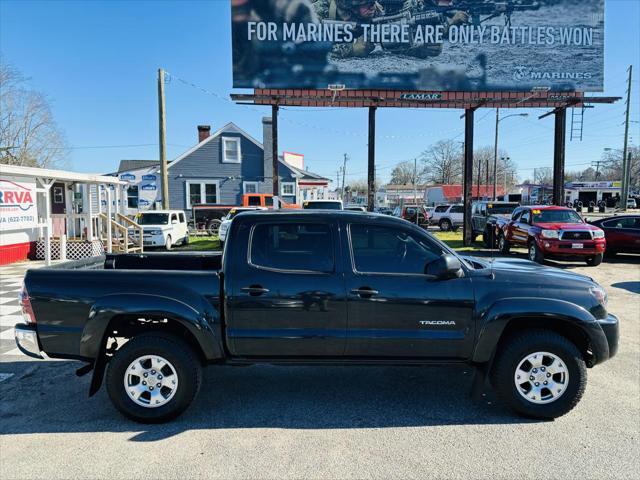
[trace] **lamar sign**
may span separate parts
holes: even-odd
[[[289,1],[242,0],[232,2],[233,86],[239,88],[324,89],[331,84],[340,84],[352,89],[463,91],[531,91],[534,87],[554,91],[602,91],[604,78],[604,0],[440,0],[364,2],[360,0],[296,0],[294,9]]]
[[[0,231],[16,230],[37,227],[36,185],[34,181],[19,180],[12,178],[0,178]]]

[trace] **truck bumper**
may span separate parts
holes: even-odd
[[[37,333],[35,325],[20,324],[16,324],[14,330],[15,339],[17,346],[21,352],[28,356],[35,358],[41,359],[45,358],[41,354],[41,350],[39,345]]]
[[[605,336],[608,347],[608,356],[602,360],[598,359],[598,363],[599,363],[616,355],[618,349],[619,339],[619,323],[618,318],[614,315],[608,314],[606,319],[598,320],[598,322]]]
[[[606,242],[602,239],[586,241],[578,241],[574,242],[562,240],[538,239],[538,245],[545,255],[556,256],[591,256],[604,253],[606,246]],[[581,246],[578,248],[574,248],[577,246]]]

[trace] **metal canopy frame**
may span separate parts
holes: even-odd
[[[464,206],[464,222],[463,233],[465,246],[470,245],[472,237],[471,216],[472,183],[473,175],[474,112],[480,108],[546,108],[552,110],[538,117],[540,119],[555,115],[554,144],[554,177],[553,200],[557,206],[564,202],[564,178],[567,108],[589,108],[596,104],[612,104],[622,97],[601,97],[585,96],[584,92],[552,92],[545,89],[535,89],[529,92],[458,92],[383,90],[333,89],[255,89],[253,93],[231,93],[231,100],[242,105],[272,106],[273,157],[277,159],[277,114],[280,106],[303,107],[368,108],[368,210],[373,211],[375,200],[375,116],[377,108],[429,108],[464,109],[465,135],[463,184]],[[278,193],[278,166],[274,160],[273,184],[275,197]]]

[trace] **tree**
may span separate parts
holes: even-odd
[[[421,172],[425,180],[439,184],[454,184],[461,183],[462,179],[463,162],[462,149],[459,142],[452,140],[441,140],[430,147],[420,154]]]
[[[623,153],[622,149],[607,150],[603,154],[603,159],[606,163],[598,180],[621,181],[623,174]],[[636,188],[640,186],[640,146],[628,146],[628,155],[631,154],[630,173],[630,188]]]
[[[48,100],[43,94],[31,89],[28,85],[27,79],[16,69],[0,60],[0,164],[5,164],[48,168],[63,165],[67,154],[66,142],[63,134],[54,120]]]
[[[415,180],[414,177],[414,162],[409,161],[405,161],[397,164],[394,168],[391,174],[390,184],[397,185],[403,185],[416,183],[419,184],[424,182],[424,172],[418,169],[415,170]]]

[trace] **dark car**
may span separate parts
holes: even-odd
[[[496,229],[498,218],[509,219],[516,208],[520,206],[518,202],[484,201],[477,201],[472,204],[472,225],[473,231],[472,240],[475,241],[476,237],[481,235],[485,246],[489,248],[495,247],[497,242]]]
[[[618,253],[640,253],[640,216],[636,215],[623,215],[605,218],[589,222],[593,225],[598,227],[604,231],[607,244],[605,255],[614,255]]]
[[[475,397],[479,398],[487,375],[503,402],[522,415],[553,419],[575,408],[586,388],[587,368],[605,361],[617,353],[619,320],[608,312],[606,292],[589,277],[516,259],[495,260],[462,257],[420,227],[398,218],[368,213],[310,210],[240,213],[232,220],[223,255],[198,252],[108,256],[103,270],[29,269],[21,299],[25,322],[15,326],[15,338],[22,352],[40,358],[44,351],[49,357],[82,360],[78,375],[94,372],[89,391],[94,395],[105,378],[108,393],[115,406],[128,417],[143,422],[164,422],[185,410],[198,394],[204,365],[298,364],[311,365],[402,365],[411,366],[464,363],[476,367]],[[215,403],[224,402],[225,390],[218,390]]]

